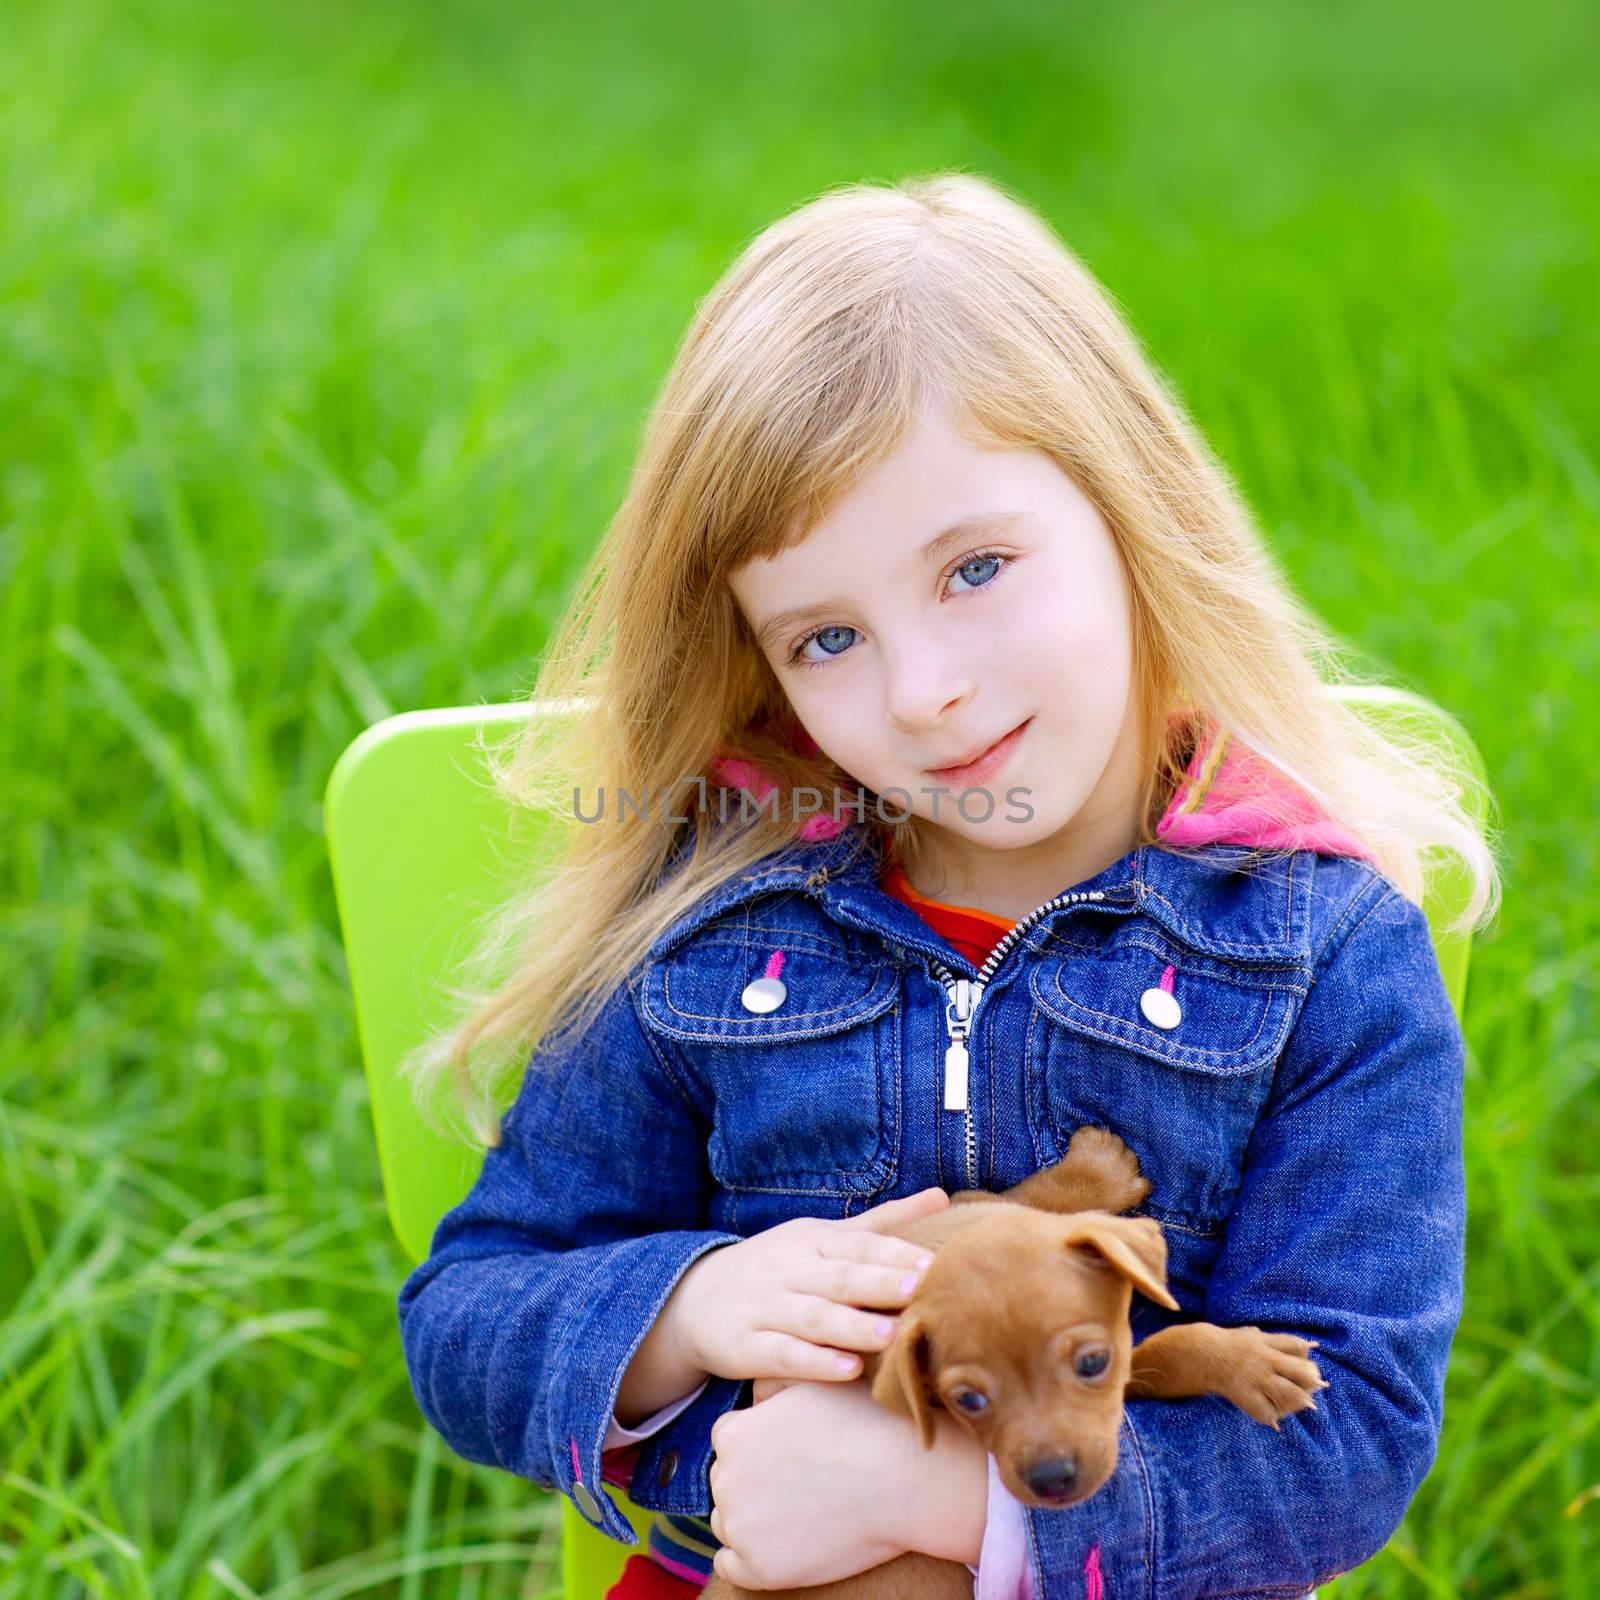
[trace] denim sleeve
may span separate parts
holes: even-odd
[[[534,1050],[520,1090],[469,1194],[439,1222],[429,1256],[404,1282],[398,1304],[401,1340],[414,1394],[425,1417],[457,1454],[565,1492],[588,1523],[629,1545],[640,1541],[602,1484],[602,1448],[624,1371],[682,1275],[698,1257],[741,1236],[706,1228],[711,1187],[704,1128],[671,1065],[640,1024],[635,1004],[636,971],[608,1000],[592,1028]],[[708,1515],[711,1423],[741,1398],[742,1381],[713,1377],[690,1405],[642,1445],[631,1499],[647,1508]]]
[[[1241,1184],[1206,1294],[1204,1320],[1291,1332],[1320,1342],[1313,1356],[1328,1384],[1311,1409],[1285,1416],[1275,1432],[1217,1396],[1128,1402],[1113,1478],[1083,1506],[1028,1511],[1041,1600],[1103,1594],[1110,1600],[1296,1596],[1373,1556],[1393,1533],[1437,1454],[1448,1352],[1460,1315],[1464,1277],[1463,1042],[1421,911],[1378,877],[1350,903],[1314,962],[1313,983],[1248,1146]]]

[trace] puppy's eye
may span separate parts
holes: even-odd
[[[1074,1369],[1078,1376],[1084,1378],[1096,1377],[1106,1371],[1110,1358],[1108,1351],[1101,1349],[1081,1353],[1075,1360]]]
[[[955,1392],[952,1398],[959,1409],[970,1415],[978,1415],[987,1409],[988,1399],[982,1392],[972,1389],[962,1389]]]

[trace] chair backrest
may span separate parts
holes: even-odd
[[[325,798],[327,836],[389,1213],[397,1236],[414,1259],[426,1257],[437,1221],[469,1190],[483,1154],[433,1131],[418,1110],[397,1067],[407,1051],[446,1021],[447,985],[469,946],[480,918],[505,898],[515,877],[550,836],[539,817],[509,809],[492,786],[476,748],[481,737],[495,738],[529,715],[562,715],[551,703],[523,702],[399,714],[368,728],[343,752],[330,775]],[[1462,870],[1436,873],[1425,905],[1447,989],[1459,1013],[1464,997],[1470,938],[1440,932],[1464,904],[1469,885]],[[1440,739],[1462,747],[1481,774],[1477,752],[1455,719],[1413,695],[1386,689],[1330,689],[1375,718],[1426,716]]]

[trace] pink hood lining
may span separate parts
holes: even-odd
[[[1286,850],[1310,850],[1320,854],[1355,857],[1377,866],[1376,854],[1340,823],[1331,818],[1305,791],[1275,770],[1238,739],[1218,731],[1214,719],[1208,719],[1183,777],[1155,831],[1159,840],[1181,847],[1223,844]]]

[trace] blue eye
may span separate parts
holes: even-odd
[[[982,552],[967,556],[950,571],[949,577],[962,576],[971,587],[966,592],[989,586],[1004,567],[999,564],[1009,564],[1010,558],[995,552]],[[825,659],[819,660],[803,657],[803,651],[814,641],[823,642],[824,636],[853,635],[859,631],[843,625],[830,625],[807,634],[797,642],[787,660],[787,665],[814,668],[826,666],[829,661],[847,652],[848,642],[831,651],[824,643]],[[969,569],[978,569],[986,575],[976,578],[964,576]]]
[[[825,664],[817,661],[802,659],[801,653],[807,645],[814,641],[821,643],[826,653],[831,656],[841,655],[848,646],[848,641],[837,650],[829,650],[827,644],[823,642],[831,635],[853,634],[858,630],[842,625],[832,625],[815,631],[804,638],[796,647],[794,654],[791,658],[791,664],[813,666]]]
[[[983,568],[1004,558],[991,554],[971,557],[956,569],[956,575],[965,574],[968,568]],[[985,577],[975,580],[969,580],[974,588],[986,586],[997,573],[989,572]]]
[[[980,1414],[987,1409],[988,1403],[987,1397],[981,1392],[971,1389],[964,1389],[957,1392],[953,1397],[956,1405],[964,1412],[970,1415]]]

